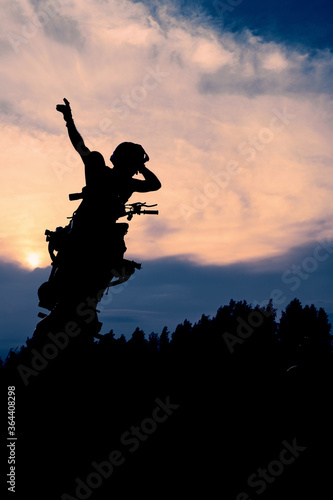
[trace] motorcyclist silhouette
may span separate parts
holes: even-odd
[[[59,228],[53,233],[46,231],[53,248],[59,252],[53,259],[53,268],[49,281],[41,286],[38,293],[41,306],[53,310],[54,306],[64,308],[74,307],[88,296],[95,297],[107,287],[112,277],[126,273],[130,274],[134,272],[135,263],[122,259],[126,249],[124,238],[128,228],[128,223],[115,223],[119,218],[126,215],[125,204],[134,192],[148,192],[158,190],[161,186],[160,180],[144,165],[150,159],[141,145],[128,142],[121,143],[116,148],[110,158],[113,168],[107,166],[101,153],[89,149],[85,144],[74,123],[69,101],[64,98],[64,103],[56,106],[57,111],[62,113],[68,129],[68,134],[72,144],[84,162],[86,185],[79,195],[70,195],[71,199],[83,199],[78,208],[74,213],[71,223],[64,228]],[[133,178],[136,173],[141,173],[144,180]]]

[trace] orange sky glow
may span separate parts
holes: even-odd
[[[165,13],[160,24],[152,18],[144,5],[127,1],[102,3],[86,2],[84,10],[75,0],[50,3],[49,9],[34,10],[28,1],[20,1],[18,5],[31,25],[21,25],[17,8],[8,6],[3,17],[0,116],[0,197],[1,207],[0,248],[2,261],[16,261],[26,267],[48,266],[50,262],[43,230],[65,225],[79,202],[69,202],[68,193],[80,191],[84,184],[83,164],[70,144],[63,118],[54,108],[65,97],[70,101],[76,125],[90,148],[101,151],[107,162],[116,145],[125,140],[141,143],[151,157],[148,165],[162,181],[162,189],[156,193],[134,194],[131,200],[158,203],[159,215],[133,218],[126,241],[128,258],[143,260],[167,256],[183,256],[201,264],[229,264],[280,255],[294,247],[332,234],[330,218],[333,209],[332,126],[333,112],[332,99],[319,84],[320,77],[332,63],[332,56],[324,51],[313,58],[314,73],[308,77],[302,69],[309,55],[272,43],[265,43],[248,33],[246,41],[237,39],[229,33],[219,35],[211,28]]]

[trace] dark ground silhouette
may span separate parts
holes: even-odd
[[[56,499],[104,499],[142,497],[147,499],[188,497],[195,494],[205,498],[238,499],[269,499],[324,498],[331,489],[332,409],[331,403],[332,351],[330,329],[326,313],[311,306],[303,307],[296,298],[287,306],[278,324],[272,302],[264,309],[233,301],[219,309],[213,318],[204,316],[194,325],[185,320],[171,335],[165,327],[160,334],[152,333],[147,337],[138,327],[127,342],[124,336],[116,339],[112,331],[98,341],[87,335],[85,325],[90,318],[89,311],[63,326],[58,325],[45,336],[33,336],[18,353],[12,350],[0,372],[4,398],[9,386],[16,386],[16,492],[13,498]],[[7,430],[2,426],[2,440],[4,445]],[[1,489],[7,489],[3,479]]]

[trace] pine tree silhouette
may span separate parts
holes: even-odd
[[[264,309],[240,300],[221,306],[213,318],[203,314],[194,325],[186,320],[175,328],[170,341],[168,328],[164,327],[160,335],[153,332],[146,339],[143,330],[137,327],[128,341],[123,335],[117,338],[112,330],[97,340],[78,335],[55,350],[50,337],[30,338],[21,350],[11,351],[1,369],[3,389],[15,385],[17,396],[17,413],[18,445],[17,451],[18,489],[16,497],[54,500],[84,497],[95,499],[124,498],[134,495],[156,498],[156,491],[171,496],[176,491],[188,496],[200,493],[209,498],[218,493],[221,497],[236,498],[243,491],[254,496],[247,480],[258,468],[277,460],[285,439],[292,444],[294,439],[307,450],[285,472],[266,485],[268,498],[293,498],[311,494],[321,498],[329,485],[332,460],[324,451],[333,445],[331,404],[332,350],[331,326],[325,311],[312,305],[303,307],[296,298],[284,310],[279,324],[271,301]],[[114,466],[109,478],[104,477],[109,469],[106,463],[115,449],[125,459],[121,466]],[[225,332],[239,339],[231,353],[224,336]],[[32,370],[25,385],[17,366]],[[175,405],[177,409],[163,410],[168,404]],[[289,370],[292,362],[298,367]]]

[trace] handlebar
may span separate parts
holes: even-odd
[[[158,210],[144,210],[139,213],[146,214],[153,214],[158,215],[159,211],[158,213]]]
[[[83,199],[83,194],[82,192],[80,193],[75,193],[69,194],[69,200],[71,201],[75,201],[81,199]]]
[[[135,202],[137,203],[129,204],[125,205],[125,211],[124,215],[127,215],[127,220],[131,220],[134,214],[149,214],[158,215],[158,210],[146,210],[141,208],[145,207],[143,208],[149,208],[157,206],[157,204],[149,205],[148,205],[144,202],[145,203],[139,202]],[[74,201],[85,198],[84,197],[85,191],[86,188],[84,186],[81,193],[73,193],[69,195],[69,197],[70,201]]]
[[[127,220],[131,220],[134,214],[139,214],[137,215],[144,214],[151,214],[158,215],[158,210],[151,210],[141,209],[144,207],[148,207],[148,208],[156,206],[158,204],[148,205],[146,203],[136,202],[137,203],[129,204],[125,205],[125,209],[127,217]]]

